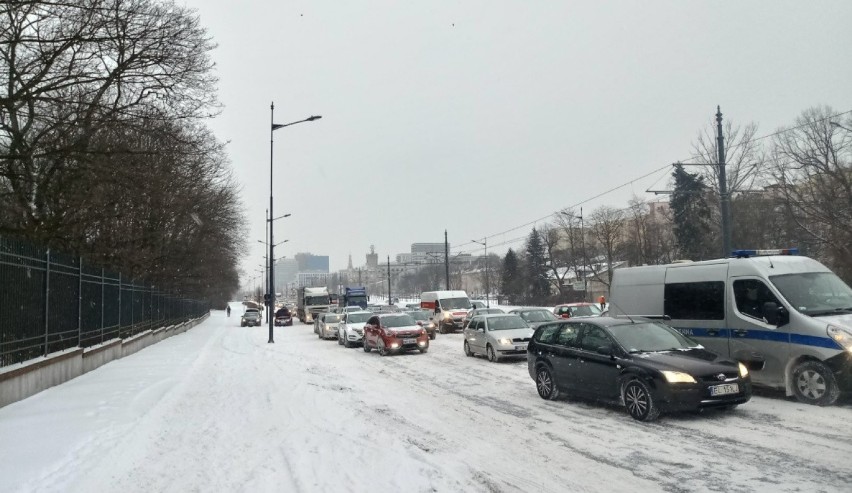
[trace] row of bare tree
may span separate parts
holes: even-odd
[[[0,6],[0,234],[13,235],[74,253],[138,279],[149,281],[162,289],[219,303],[229,298],[238,286],[237,258],[243,246],[239,237],[242,213],[223,146],[206,128],[206,120],[218,112],[211,54],[214,45],[194,12],[169,1],[145,0],[4,1]]]

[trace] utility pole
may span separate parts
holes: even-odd
[[[717,123],[717,141],[718,155],[719,177],[719,187],[721,207],[721,219],[723,246],[722,258],[727,258],[731,253],[731,236],[730,213],[730,197],[727,190],[726,173],[726,159],[724,145],[724,139],[722,127],[722,115],[720,110],[720,106],[717,105],[716,121]]]
[[[449,259],[448,248],[447,231],[445,228],[445,270],[446,290],[450,290],[449,271]]]
[[[391,295],[391,280],[390,261],[389,256],[388,254],[387,260],[387,264],[388,284],[388,304],[392,306]]]

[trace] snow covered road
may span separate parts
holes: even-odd
[[[493,491],[769,491],[847,491],[852,481],[852,404],[819,409],[779,398],[757,397],[735,411],[668,416],[649,424],[635,422],[621,409],[576,400],[544,401],[538,397],[524,361],[494,364],[462,354],[462,335],[439,335],[428,353],[385,357],[317,339],[309,325],[275,328],[275,344],[267,344],[267,328],[239,328],[239,317],[214,311],[205,324],[30,398],[0,409],[0,490],[5,491]]]

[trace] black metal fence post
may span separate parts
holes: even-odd
[[[78,257],[78,270],[79,268],[78,277],[78,312],[77,329],[78,333],[77,342],[77,346],[80,347],[82,346],[82,310],[83,288],[83,261],[82,257]]]
[[[49,295],[50,291],[49,287],[50,279],[50,249],[47,249],[45,256],[46,260],[45,275],[45,283],[44,310],[45,337],[44,340],[44,356],[47,356],[49,345]]]

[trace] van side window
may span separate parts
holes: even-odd
[[[737,280],[733,282],[734,296],[737,309],[741,314],[761,320],[764,320],[763,306],[765,302],[773,302],[780,306],[779,301],[769,289],[762,281],[755,279],[747,279],[743,280]]]
[[[724,320],[724,281],[710,281],[706,282],[674,283],[666,284],[664,291],[664,314],[676,320]]]

